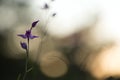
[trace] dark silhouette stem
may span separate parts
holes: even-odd
[[[29,54],[29,37],[27,41],[28,43],[28,48],[26,50],[26,59],[25,66],[25,70],[23,78],[23,80],[25,80],[27,75],[28,66]]]

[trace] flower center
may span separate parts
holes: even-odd
[[[31,35],[31,30],[27,30],[25,35],[26,35],[28,39]]]

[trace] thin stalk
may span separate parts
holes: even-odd
[[[44,30],[42,35],[41,36],[41,41],[38,49],[39,49],[37,53],[36,62],[39,63],[40,54],[41,54],[43,46],[43,42],[45,38],[47,35],[47,27],[46,27],[49,21],[49,16],[44,26],[43,27],[44,29],[42,30]],[[45,31],[45,32],[44,33],[44,31]]]
[[[27,75],[28,65],[29,53],[29,39],[27,41],[28,43],[28,47],[26,51],[26,61],[25,66],[25,70],[23,78],[23,80],[25,80]]]

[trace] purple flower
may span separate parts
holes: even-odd
[[[39,21],[40,20],[33,22],[31,28],[28,30],[26,30],[25,34],[18,34],[18,36],[24,39],[27,39],[28,43],[29,46],[29,39],[39,38],[37,37],[39,36],[32,35],[31,31],[32,33],[32,28],[34,28]],[[20,42],[20,44],[22,48],[27,50],[27,44],[24,42]]]
[[[21,47],[26,50],[27,50],[27,44],[24,42],[20,42]]]
[[[33,22],[31,27],[28,31],[27,29],[25,34],[18,34],[18,36],[22,37],[24,39],[31,39],[38,38],[38,36],[32,35],[31,30],[32,32],[32,28],[34,28],[39,21],[38,19],[37,21]]]
[[[39,37],[31,34],[31,30],[27,30],[25,34],[18,34],[18,36],[22,37],[24,39],[32,39],[37,38]]]

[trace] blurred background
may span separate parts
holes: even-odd
[[[27,78],[26,80],[95,80],[88,72],[84,70],[84,66],[86,66],[86,61],[88,64],[88,68],[91,63],[86,60],[86,59],[90,57],[87,56],[93,56],[89,58],[95,58],[94,53],[93,55],[89,55],[89,53],[93,51],[89,50],[88,49],[89,46],[84,46],[84,42],[83,44],[81,39],[80,44],[82,46],[73,46],[74,45],[74,40],[71,39],[74,38],[75,38],[74,35],[71,37],[61,41],[53,38],[50,36],[45,34],[45,32],[40,29],[42,20],[36,25],[38,26],[34,28],[32,33],[35,35],[39,36],[39,38],[32,40],[30,40],[30,49],[29,60],[29,64],[28,68],[31,68],[32,66],[32,70],[28,73]],[[20,45],[20,41],[26,41],[16,35],[18,34],[24,34],[26,30],[30,28],[33,21],[39,20],[39,12],[38,14],[36,13],[37,11],[33,14],[35,10],[33,10],[30,4],[35,0],[0,0],[0,80],[17,80],[18,76],[21,75],[21,76],[20,80],[22,80],[21,78],[23,77],[25,65],[25,50],[22,49]],[[78,50],[78,53],[83,50],[83,53],[81,54],[79,54],[83,56],[82,57],[78,54],[76,57],[73,55],[71,55],[79,49],[79,48],[82,50]],[[83,66],[82,67],[78,66],[76,66],[77,62],[83,64]],[[111,77],[107,80],[116,80]],[[74,63],[75,59],[74,58],[78,58],[78,60],[76,59],[76,63]],[[66,42],[68,42],[66,44],[62,44]],[[97,66],[96,70],[100,68],[98,68]],[[99,70],[98,71],[98,76],[99,74]],[[94,52],[98,52],[96,51],[94,50]],[[70,47],[68,46],[72,46],[72,47]],[[103,57],[102,55],[101,59]],[[84,35],[84,30],[83,33]],[[87,54],[82,54],[85,53]],[[51,0],[53,1],[55,0]]]
[[[20,46],[20,41],[25,41],[17,36],[17,34],[19,34],[24,33],[26,29],[28,29],[33,21],[37,20],[39,19],[34,18],[34,17],[31,12],[30,6],[29,4],[31,0],[0,0],[0,42],[0,80],[17,80],[18,75],[21,74],[21,78],[23,76],[25,65],[25,52]],[[64,55],[57,51],[53,50],[53,47],[54,49],[56,45],[52,44],[55,42],[49,37],[44,37],[39,28],[40,24],[38,23],[37,27],[33,30],[33,34],[40,36],[40,38],[33,40],[31,40],[30,45],[30,62],[29,67],[33,67],[32,71],[29,72],[26,80],[93,80],[92,77],[90,77],[88,73],[84,72],[84,71],[79,69],[78,67],[74,65],[70,65],[69,62]],[[42,43],[42,38],[45,38],[46,41],[43,41]],[[47,54],[42,54],[42,53],[46,53]],[[42,45],[43,47],[40,46]]]

